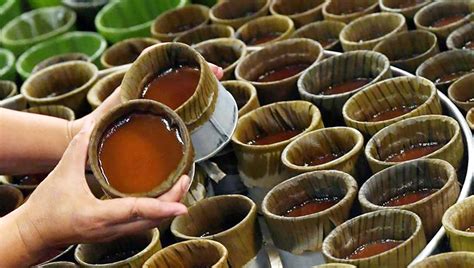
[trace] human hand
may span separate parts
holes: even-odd
[[[57,166],[32,194],[26,203],[10,215],[15,218],[21,240],[29,253],[39,258],[47,254],[49,250],[64,247],[71,244],[109,241],[121,236],[138,232],[156,227],[163,219],[187,213],[187,208],[179,202],[187,191],[190,181],[187,176],[183,176],[170,191],[157,198],[123,198],[107,200],[96,199],[91,192],[86,182],[84,170],[87,156],[87,149],[92,128],[92,124],[87,124],[72,141]]]

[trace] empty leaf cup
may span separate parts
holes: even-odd
[[[47,40],[51,38],[62,34],[73,29],[76,20],[76,16],[75,12],[67,8],[60,6],[52,7],[42,8],[25,13],[13,19],[3,27],[0,37],[0,41],[4,47],[8,49],[18,56],[32,46],[39,43]]]

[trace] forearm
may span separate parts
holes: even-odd
[[[0,108],[0,174],[14,175],[44,173],[49,172],[58,162],[76,131],[76,128],[80,128],[78,122],[71,122],[58,118],[34,114],[26,113]]]

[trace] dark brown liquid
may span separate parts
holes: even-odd
[[[338,39],[334,38],[331,38],[323,40],[318,40],[318,41],[324,49],[325,48],[326,48],[338,41]]]
[[[474,232],[474,226],[471,226],[469,227],[464,231],[469,232]]]
[[[271,41],[277,38],[283,34],[280,32],[272,32],[270,33],[265,33],[261,35],[255,37],[251,39],[247,42],[247,45],[252,46],[263,44]]]
[[[415,145],[410,146],[410,148],[401,150],[400,152],[395,153],[391,155],[384,160],[387,162],[400,162],[417,159],[430,154],[436,151],[441,148],[444,144],[437,142],[428,142],[424,143],[420,143]]]
[[[441,18],[432,23],[431,27],[435,27],[436,28],[445,26],[456,22],[463,19],[467,15],[463,14],[456,14],[450,16]]]
[[[376,114],[372,116],[373,117],[368,120],[368,122],[378,122],[387,120],[395,118],[401,116],[410,112],[418,107],[417,105],[409,105],[411,106],[407,106],[395,107],[389,110],[384,111]]]
[[[383,203],[382,206],[389,207],[401,206],[411,204],[421,200],[433,194],[439,190],[436,189],[420,189],[420,190],[408,192],[397,196],[392,198],[389,200]]]
[[[258,136],[253,140],[250,141],[246,144],[253,145],[268,145],[288,140],[300,134],[302,132],[299,130],[288,130],[282,132],[274,133],[266,135]]]
[[[463,49],[467,49],[474,50],[474,41],[468,41],[463,47]]]
[[[333,206],[339,202],[339,198],[335,197],[331,197],[329,198],[318,198],[306,201],[291,208],[286,211],[282,216],[289,217],[297,217],[304,216],[320,212],[325,210]]]
[[[403,243],[403,241],[392,240],[388,239],[384,239],[384,240],[375,241],[370,243],[365,244],[357,248],[353,253],[349,255],[346,259],[359,259],[371,257],[380,254],[396,247]]]
[[[458,79],[462,76],[470,72],[472,72],[472,70],[470,71],[461,71],[444,75],[435,80],[435,83],[438,84],[449,82],[451,82]]]
[[[38,174],[21,176],[17,176],[13,177],[13,179],[12,183],[18,185],[27,185],[31,186],[38,185],[49,175],[45,173],[46,174]]]
[[[145,88],[142,94],[142,98],[151,99],[160,102],[168,106],[172,109],[177,109],[189,99],[194,93],[199,83],[200,77],[200,71],[195,68],[187,66],[181,66],[177,68],[172,68],[164,72],[151,81]]]
[[[257,80],[257,82],[272,82],[282,80],[293,76],[301,72],[306,69],[309,65],[310,64],[295,64],[293,65],[289,65],[273,69],[260,76]]]
[[[324,90],[320,92],[320,95],[329,95],[340,94],[353,91],[354,90],[362,87],[368,84],[373,80],[369,78],[355,78],[357,79],[350,80],[339,84],[333,85]]]
[[[122,118],[114,123],[105,133],[100,143],[99,154],[100,167],[109,184],[122,193],[139,193],[148,192],[162,183],[176,168],[183,157],[184,146],[179,133],[177,129],[170,125],[169,120],[157,115],[135,113]]]
[[[398,4],[395,8],[402,9],[413,7],[424,2],[426,0],[406,0]]]
[[[319,155],[313,158],[312,160],[305,163],[304,162],[304,166],[315,166],[324,164],[337,159],[345,154],[345,152],[332,152],[332,153],[321,155]]]
[[[218,225],[208,229],[202,233],[199,237],[204,237],[214,235],[230,229],[239,223],[243,220],[243,217],[239,217],[235,215],[231,215],[230,217],[226,217],[225,221]]]
[[[121,261],[129,258],[139,253],[142,250],[136,249],[132,249],[130,250],[118,251],[103,256],[94,264],[107,264]]]

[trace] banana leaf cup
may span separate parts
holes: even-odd
[[[207,24],[209,20],[209,8],[202,5],[190,5],[179,8],[170,10],[161,14],[156,18],[151,26],[151,33],[154,38],[164,42],[168,42],[172,41],[179,36],[187,33],[199,27],[201,27]]]
[[[92,132],[88,149],[89,163],[96,179],[97,179],[105,192],[112,197],[157,197],[168,191],[179,179],[184,174],[189,174],[192,169],[193,165],[194,152],[190,135],[184,123],[175,112],[168,107],[158,102],[150,100],[133,100],[125,103],[115,108],[106,114],[95,126]],[[167,119],[173,127],[177,129],[179,137],[183,144],[183,155],[175,167],[168,176],[158,185],[146,192],[137,192],[129,193],[120,191],[110,184],[104,174],[100,163],[99,152],[100,145],[104,135],[108,129],[120,119],[134,113],[151,113]]]
[[[282,40],[288,39],[295,30],[293,21],[287,17],[279,15],[273,15],[271,16],[264,16],[248,22],[242,26],[236,31],[235,36],[238,39],[242,40],[247,45],[249,52],[253,52],[262,47],[270,45]]]
[[[323,14],[325,20],[342,22],[347,24],[356,19],[365,15],[373,13],[378,12],[379,8],[378,0],[346,1],[348,0],[330,0],[325,3],[322,10]]]
[[[425,77],[435,83],[438,89],[446,92],[450,85],[463,76],[474,71],[474,50],[453,50],[451,51],[446,51],[438,54],[428,59],[417,68],[416,73],[417,76]]]
[[[235,79],[235,70],[237,66],[243,59],[247,54],[247,49],[245,44],[241,41],[237,39],[231,38],[219,38],[202,42],[194,46],[194,49],[200,53],[207,61],[212,63],[223,68],[223,76],[220,81]]]
[[[448,238],[450,247],[452,251],[467,251],[471,252],[474,251],[474,234],[471,232],[474,219],[474,215],[472,212],[472,208],[474,204],[474,197],[472,196],[467,198],[449,208],[443,216],[442,221],[443,226],[446,231]]]
[[[264,195],[277,184],[291,177],[291,172],[281,163],[281,154],[286,146],[292,141],[306,133],[324,127],[320,113],[317,107],[308,102],[302,101],[290,101],[276,103],[261,107],[250,112],[239,119],[237,128],[232,138],[233,145],[237,158],[239,174],[243,182],[249,189],[249,195],[259,206],[263,199]],[[273,135],[277,135],[280,133],[287,133],[298,134],[292,138],[290,134],[286,139],[277,140],[273,143],[257,145],[253,142],[260,137],[267,137]]]
[[[343,114],[346,125],[357,129],[368,136],[372,136],[382,129],[388,126],[407,118],[411,118],[421,115],[438,114],[442,114],[442,108],[437,89],[431,81],[421,77],[398,77],[379,82],[365,88],[350,98],[343,107]]]
[[[166,268],[181,267],[185,268],[202,267],[225,268],[229,267],[227,262],[228,252],[226,248],[220,243],[210,240],[190,240],[183,242],[177,243],[159,251],[149,258],[143,267],[146,268]]]
[[[441,48],[444,48],[445,42],[450,33],[462,26],[469,23],[473,17],[474,6],[470,0],[461,0],[459,1],[436,1],[424,7],[415,14],[414,21],[417,28],[418,29],[430,31],[437,35]]]
[[[412,31],[399,33],[385,39],[375,46],[373,50],[381,53],[385,55],[389,58],[391,65],[395,66],[411,73],[415,73],[417,68],[424,62],[440,52],[436,35],[430,32],[422,30],[416,30]]]
[[[465,25],[459,28],[454,31],[447,37],[446,44],[447,48],[451,50],[456,49],[474,49],[474,23],[472,22],[470,23]]]
[[[70,108],[81,115],[87,108],[86,96],[88,91],[96,81],[98,76],[98,69],[94,64],[81,61],[72,61],[51,66],[32,75],[25,81],[21,88],[21,92],[31,106],[50,105],[63,105]]]
[[[381,267],[398,267],[403,268],[408,266],[412,261],[423,249],[426,245],[426,241],[421,220],[415,213],[408,211],[393,209],[367,213],[352,219],[338,226],[328,235],[324,241],[322,250],[325,260],[330,263],[345,263],[354,265],[358,267],[371,267],[375,263]],[[357,258],[357,251],[361,246],[384,241],[395,242],[395,247],[390,247],[384,252],[367,257]]]
[[[74,257],[81,267],[122,267],[139,268],[154,254],[162,248],[160,240],[160,232],[156,229],[151,229],[153,230],[144,231],[131,235],[124,236],[109,242],[85,244],[81,244],[76,247]],[[123,255],[122,259],[111,262],[108,260],[116,258]]]
[[[327,125],[340,125],[343,121],[343,106],[350,97],[369,85],[373,84],[386,79],[392,77],[392,73],[390,69],[390,63],[387,57],[380,53],[369,51],[353,51],[326,59],[314,65],[302,74],[298,81],[297,85],[299,93],[302,99],[309,101],[318,106],[325,115],[324,120]],[[343,88],[342,85],[353,82],[360,84],[352,87],[347,87]],[[332,90],[338,87],[342,90]]]
[[[226,247],[229,253],[228,260],[231,267],[240,267],[253,262],[262,245],[262,238],[257,221],[257,206],[248,198],[241,195],[223,195],[205,199],[188,208],[188,214],[179,216],[174,219],[171,226],[171,230],[174,236],[181,240],[207,239],[217,241]]]
[[[341,51],[341,45],[339,39],[339,35],[342,30],[346,25],[344,23],[336,21],[318,21],[306,25],[300,28],[294,32],[291,38],[308,38],[319,42],[324,49],[329,50],[337,51]]]
[[[0,41],[3,46],[18,56],[32,46],[39,43],[60,35],[72,30],[76,21],[76,16],[75,12],[67,8],[60,6],[44,8],[42,8],[25,13],[13,19],[3,27],[0,37]]]
[[[233,28],[229,26],[223,25],[216,24],[212,25],[207,25],[196,28],[190,31],[175,38],[174,41],[184,43],[190,45],[195,45],[204,41],[222,38],[233,38],[235,32]]]
[[[297,99],[298,95],[297,81],[304,71],[323,58],[323,49],[319,43],[309,39],[298,38],[281,41],[266,47],[259,51],[250,54],[243,59],[238,65],[235,72],[237,80],[247,81],[253,84],[257,90],[260,103],[264,104]],[[282,75],[276,75],[272,79],[274,73],[279,73]]]
[[[145,0],[123,0],[121,1],[111,1],[103,8],[99,12],[95,18],[95,26],[98,32],[110,43],[115,43],[122,40],[135,37],[151,37],[150,28],[155,18],[164,12],[171,9],[182,7],[189,2],[186,0],[171,0],[167,1]]]
[[[384,40],[395,35],[396,33],[407,31],[407,26],[405,17],[403,15],[395,13],[377,13],[364,16],[353,21],[343,28],[339,36],[342,47],[344,51],[365,50],[373,50],[375,46]]]
[[[382,12],[386,12],[399,13],[405,16],[410,27],[412,28],[415,26],[413,19],[415,15],[419,10],[432,2],[432,0],[379,0],[380,8]]]
[[[332,128],[325,128],[308,133],[292,141],[284,150],[281,157],[284,166],[290,170],[295,174],[302,174],[308,172],[320,170],[338,170],[349,174],[358,180],[360,177],[360,157],[363,153],[364,138],[358,130],[346,127],[334,127]]]
[[[474,73],[465,75],[451,85],[448,90],[448,95],[451,100],[461,109],[467,113],[471,108],[474,108],[474,92],[472,91],[472,87],[474,80]]]
[[[372,171],[375,173],[394,165],[404,162],[417,159],[439,159],[447,161],[457,170],[460,168],[461,162],[464,156],[464,147],[462,138],[460,132],[460,127],[457,121],[450,117],[441,115],[425,115],[402,120],[387,127],[376,133],[368,142],[365,149],[365,154]]]
[[[136,60],[143,50],[149,47],[159,43],[159,41],[151,38],[130,38],[118,42],[106,49],[100,58],[100,62],[104,68],[109,68],[123,65],[132,63]]]
[[[230,140],[238,120],[238,108],[231,94],[226,91],[216,78],[205,59],[194,49],[183,43],[164,43],[148,48],[132,65],[125,75],[121,85],[121,93],[122,101],[144,98],[143,93],[146,87],[154,78],[170,68],[177,68],[184,65],[199,69],[199,82],[192,95],[174,110],[185,123],[191,135],[195,153],[195,161],[199,162],[210,158],[223,148]]]
[[[325,0],[297,0],[289,1],[281,0],[277,0],[272,2],[270,6],[270,12],[274,15],[280,15],[287,16],[292,19],[295,24],[295,28],[299,28],[312,22],[317,21],[323,20],[322,9]]]
[[[260,17],[267,15],[269,11],[269,7],[271,3],[271,0],[242,0],[237,3],[236,1],[220,1],[210,9],[210,18],[213,24],[220,24],[230,26],[237,29],[248,22]]]
[[[337,226],[343,223],[349,218],[352,205],[356,197],[358,188],[357,183],[352,176],[340,171],[316,171],[300,175],[283,182],[275,187],[266,195],[262,205],[262,209],[265,219],[270,231],[273,242],[277,248],[296,254],[302,254],[305,252],[313,252],[321,250],[324,238]],[[331,200],[331,206],[323,210],[307,214],[295,216],[291,216],[287,212],[313,200]]]
[[[81,54],[81,60],[84,55],[87,56],[87,60],[96,64],[100,63],[99,58],[105,50],[107,46],[105,39],[100,34],[89,32],[71,32],[31,47],[22,54],[18,59],[16,65],[16,69],[21,78],[25,80],[30,76],[36,65],[43,63],[44,66],[46,60],[51,59],[51,57],[59,56],[60,57],[77,53]],[[66,59],[73,60],[69,56]],[[56,59],[54,63],[59,63]]]
[[[422,159],[393,166],[374,175],[363,184],[358,194],[358,198],[364,212],[376,211],[394,208],[406,210],[414,212],[421,218],[427,239],[431,239],[441,227],[441,219],[446,210],[455,203],[458,198],[460,190],[460,185],[457,178],[456,170],[446,161],[435,159]],[[408,195],[414,198],[408,201]]]

